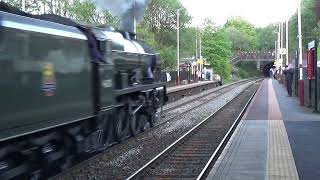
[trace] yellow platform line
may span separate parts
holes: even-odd
[[[272,79],[269,79],[268,86],[268,149],[267,168],[266,179],[271,180],[298,180],[299,178],[298,174],[294,160],[291,148],[282,116],[277,99],[275,93],[272,83]]]

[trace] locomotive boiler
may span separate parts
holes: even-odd
[[[0,179],[42,179],[58,172],[74,164],[81,155],[103,150],[143,131],[152,126],[159,115],[159,109],[166,103],[166,82],[161,82],[160,57],[144,43],[136,39],[135,34],[121,31],[116,31],[110,27],[87,27],[65,18],[54,15],[32,15],[20,11],[0,2],[0,125]]]

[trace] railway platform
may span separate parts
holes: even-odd
[[[193,95],[205,90],[211,89],[219,86],[220,85],[221,85],[219,81],[202,81],[200,82],[183,85],[177,86],[175,86],[167,88],[167,91],[169,102],[172,102],[187,96]]]
[[[284,86],[271,79],[265,79],[262,83],[255,96],[226,146],[208,174],[207,179],[214,180],[260,180],[265,179],[280,180],[312,180],[320,178],[320,140],[320,115],[313,113],[311,109],[299,106],[298,99],[294,97],[288,97]]]

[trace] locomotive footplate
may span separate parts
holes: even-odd
[[[143,91],[147,89],[152,89],[160,87],[164,87],[166,86],[166,82],[160,82],[162,83],[157,83],[151,84],[141,85],[134,87],[127,88],[119,90],[116,90],[114,91],[116,96],[127,94],[140,91]]]

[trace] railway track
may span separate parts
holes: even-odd
[[[256,92],[257,90],[257,82],[246,90],[231,100],[224,106],[219,109],[201,122],[168,147],[163,151],[128,178],[129,179],[179,179],[183,178],[192,179],[201,179],[205,175],[208,168],[217,158],[228,141]],[[247,93],[248,98],[248,93],[251,94],[249,100],[246,101],[242,110],[236,109],[232,109],[233,104],[239,103],[242,99],[241,98]],[[240,111],[237,113],[230,113],[230,111]]]
[[[199,105],[196,107],[193,106],[191,109],[199,107],[207,102],[216,98],[226,93],[230,90],[237,86],[239,86],[239,84],[244,84],[251,81],[255,82],[258,80],[243,80],[245,81],[238,82],[233,84],[229,86],[224,87],[214,92],[221,92],[219,93],[215,93],[215,97],[210,97],[209,99],[201,101],[201,105]],[[70,170],[81,169],[86,167],[90,162],[95,161],[100,158],[101,154],[104,154],[102,153],[96,153],[92,156],[87,158],[80,163],[73,166]],[[64,176],[69,173],[68,172],[69,170],[60,173],[55,176],[50,178],[51,179],[64,179]],[[168,119],[165,122],[157,123],[156,126],[161,126],[159,125],[164,124],[173,119],[177,118],[179,116],[175,116]],[[210,93],[206,93],[204,96],[203,94],[196,99],[207,98],[209,98],[208,97]],[[135,138],[132,138],[127,141],[128,142],[134,141]],[[174,107],[178,108],[180,108],[184,105],[179,105]],[[114,146],[114,148],[117,148],[118,145],[121,149],[121,144]],[[184,113],[185,113],[189,111],[190,109],[183,112]],[[140,133],[137,137],[141,136],[141,134]],[[224,89],[226,92],[221,91]],[[175,108],[171,108],[172,111]],[[192,101],[188,101],[189,103]],[[183,104],[186,105],[186,103]]]
[[[262,79],[258,79],[254,78],[255,79],[249,79],[237,82],[234,83],[216,90],[205,92],[197,96],[197,95],[189,97],[188,99],[174,106],[172,106],[163,110],[161,117],[166,119],[164,120],[160,119],[156,124],[156,125],[160,125],[167,122],[182,116],[186,113],[193,109],[198,108],[207,103],[227,93],[231,90],[241,85],[249,82],[253,82],[253,83],[261,80]]]
[[[252,78],[254,79],[249,79],[238,81],[222,87],[218,89],[214,88],[210,90],[207,90],[203,92],[198,95],[188,96],[183,99],[178,100],[182,103],[177,103],[177,104],[173,106],[169,106],[168,108],[164,108],[163,112],[164,114],[168,112],[181,107],[188,104],[196,99],[200,99],[205,97],[213,93],[215,93],[219,94],[226,93],[229,89],[233,89],[235,87],[240,85],[238,84],[241,84],[252,81],[252,80],[256,80],[256,78]],[[190,98],[190,97],[194,97],[195,98]]]

